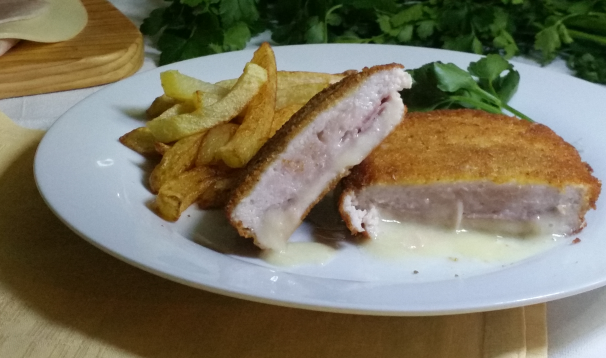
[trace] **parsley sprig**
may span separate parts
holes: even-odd
[[[481,109],[491,113],[501,113],[505,110],[518,117],[533,122],[529,117],[507,104],[517,90],[520,77],[511,64],[499,55],[491,54],[475,62],[470,63],[466,71],[451,63],[434,62],[426,64],[417,69],[409,70],[414,82],[411,89],[405,90],[401,93],[404,101],[410,111],[428,111],[436,109],[461,108],[472,108]]]
[[[158,35],[158,47],[162,51],[160,64],[216,53],[242,49],[252,36],[266,30],[272,30],[272,39],[278,44],[322,43],[333,42],[399,44],[440,48],[483,54],[501,54],[508,59],[516,55],[528,56],[543,64],[548,64],[560,55],[577,76],[593,82],[606,83],[606,0],[433,0],[417,1],[395,0],[168,0],[171,5],[153,11],[141,27],[143,34]]]
[[[243,49],[251,37],[263,31],[267,26],[266,22],[261,18],[257,2],[253,0],[171,0],[169,6],[153,10],[140,27],[142,34],[153,36],[160,34],[157,40],[157,45],[161,53],[159,63],[162,65],[182,60],[213,54]]]

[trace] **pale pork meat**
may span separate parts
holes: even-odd
[[[393,129],[404,118],[405,108],[399,94],[402,89],[410,87],[412,81],[401,65],[392,64],[366,68],[360,72],[348,76],[324,90],[313,98],[284,125],[280,130],[261,150],[248,167],[248,173],[235,191],[226,208],[228,218],[242,236],[254,239],[255,244],[264,249],[283,249],[287,241],[314,204],[336,185],[341,178],[348,174],[351,167],[361,162]]]
[[[584,215],[590,208],[594,208],[601,186],[600,181],[593,177],[591,167],[582,161],[577,150],[545,126],[501,115],[496,115],[477,110],[445,110],[409,114],[406,121],[396,128],[352,173],[344,182],[344,189],[340,198],[340,212],[352,233],[373,237],[379,234],[377,230],[379,220],[419,223],[458,230],[463,229],[480,230],[522,236],[541,234],[568,235],[579,231],[585,226]]]

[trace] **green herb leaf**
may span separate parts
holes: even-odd
[[[181,60],[181,55],[185,46],[188,40],[175,34],[165,31],[160,37],[158,42],[158,46],[161,51],[161,53],[159,61],[159,65],[163,65]]]
[[[391,32],[393,28],[391,23],[391,19],[389,16],[385,15],[381,15],[377,17],[377,22],[382,32],[387,33]]]
[[[438,81],[434,69],[434,63],[429,63],[417,69],[407,71],[413,79],[413,84],[412,89],[405,90],[401,92],[402,97],[409,111],[427,111],[439,108],[446,108],[444,107],[436,107],[448,98],[447,94],[438,88]]]
[[[209,2],[208,0],[180,0],[181,3],[185,5],[187,5],[193,8],[201,4]]]
[[[401,28],[397,36],[398,41],[402,43],[407,43],[411,41],[413,36],[413,32],[414,28],[412,24],[410,24]]]
[[[452,63],[444,64],[440,62],[436,62],[434,65],[434,69],[438,83],[438,88],[443,91],[448,92],[456,92],[461,89],[474,90],[479,87],[470,74]]]
[[[238,21],[253,22],[259,19],[259,14],[254,0],[221,0],[220,5],[220,9],[221,19],[224,26],[228,27]]]
[[[316,15],[308,20],[308,28],[305,34],[305,38],[307,43],[324,43],[326,38],[325,26],[323,22],[319,20]]]
[[[534,48],[541,51],[545,63],[549,62],[555,58],[558,50],[561,46],[560,36],[556,27],[552,26],[545,28],[538,33],[537,32]]]
[[[519,74],[513,70],[513,66],[498,55],[493,55],[470,64],[468,72],[451,63],[433,62],[425,65],[417,69],[408,71],[413,78],[413,85],[411,89],[402,91],[402,97],[410,111],[424,111],[442,108],[475,108],[494,113],[501,113],[505,110],[510,112],[521,118],[531,121],[527,116],[506,104],[516,91],[519,80]],[[505,71],[510,71],[504,76],[500,75]],[[471,75],[478,76],[477,82]]]
[[[152,36],[157,34],[165,25],[164,19],[164,15],[166,8],[159,8],[152,11],[149,16],[143,22],[140,27],[140,30],[143,34]]]
[[[476,62],[472,62],[468,68],[471,75],[478,77],[478,85],[484,90],[498,97],[503,103],[507,103],[516,91],[520,77],[518,72],[514,70],[512,65],[499,55],[491,54]],[[503,74],[506,70],[507,72],[503,77]]]
[[[419,3],[419,4],[414,5],[403,10],[398,13],[391,18],[391,22],[394,27],[399,27],[405,24],[408,24],[419,20],[423,18],[423,5]]]
[[[447,49],[457,51],[471,52],[479,54],[483,53],[483,46],[480,40],[472,33],[467,35],[463,35],[453,38],[446,38],[444,42],[444,48]]]
[[[500,76],[502,72],[511,69],[513,66],[499,55],[491,54],[479,60],[479,61],[470,63],[468,70],[471,75],[481,78],[485,78],[490,82],[492,82]]]
[[[492,0],[488,1],[472,0],[457,1],[452,0],[405,1],[397,0],[166,0],[169,5],[152,11],[141,26],[141,32],[163,42],[159,49],[168,53],[161,56],[163,63],[180,60],[198,54],[237,50],[252,36],[269,29],[276,44],[291,44],[329,42],[404,44],[484,54],[498,53],[508,59],[516,55],[524,55],[545,65],[560,55],[579,77],[606,83],[597,65],[606,61],[606,0]],[[210,15],[217,17],[218,23],[204,20]],[[177,36],[176,43],[167,44],[167,39]],[[200,50],[193,50],[194,46],[201,46]]]
[[[592,47],[584,48],[582,46],[578,46],[577,50],[580,54],[571,55],[567,60],[567,64],[570,69],[574,71],[577,76],[589,81],[597,83],[606,83],[606,60],[604,54],[599,57],[591,53],[596,51]]]
[[[507,31],[504,30],[500,31],[498,36],[493,39],[493,46],[498,49],[502,49],[505,50],[505,58],[509,59],[518,53],[519,49],[515,41],[511,35]]]
[[[237,22],[229,28],[226,31],[223,38],[223,51],[231,51],[240,50],[244,48],[251,37],[251,34],[247,25],[243,22]]]
[[[417,34],[421,39],[425,39],[433,35],[436,24],[435,20],[425,20],[420,22],[419,22],[417,26]]]
[[[508,103],[513,96],[517,91],[520,80],[520,76],[518,72],[512,69],[504,76],[498,78],[493,82],[493,86],[500,100],[504,103]]]

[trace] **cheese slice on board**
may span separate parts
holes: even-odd
[[[88,15],[86,10],[80,0],[47,0],[39,14],[34,14],[34,17],[14,21],[0,22],[0,39],[20,39],[38,42],[57,42],[69,40],[74,37],[83,30],[87,23],[88,19]],[[9,4],[13,1],[24,1],[22,0],[0,0],[0,4]]]
[[[41,14],[47,9],[49,4],[46,0],[0,0],[0,24],[7,22],[33,18]]]

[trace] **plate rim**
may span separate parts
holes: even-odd
[[[79,236],[103,251],[119,259],[139,268],[161,277],[193,287],[228,296],[264,303],[274,304],[283,306],[331,312],[377,315],[401,316],[440,315],[445,314],[474,312],[508,308],[543,302],[576,294],[606,285],[606,276],[600,281],[587,282],[583,285],[577,286],[575,290],[559,291],[546,295],[517,300],[512,300],[470,307],[462,305],[457,308],[451,309],[446,308],[423,310],[401,310],[393,307],[385,309],[380,309],[339,303],[331,305],[325,301],[316,302],[309,299],[305,302],[301,302],[295,299],[275,298],[247,293],[233,289],[192,281],[166,272],[157,268],[151,267],[120,252],[116,252],[80,230],[59,208],[56,200],[49,191],[48,182],[44,177],[42,162],[44,153],[49,144],[61,129],[80,108],[114,90],[120,86],[127,86],[144,78],[153,76],[166,69],[182,67],[186,64],[211,61],[215,58],[235,56],[233,52],[193,59],[161,67],[135,75],[125,80],[109,85],[93,94],[70,109],[53,124],[42,140],[36,153],[34,164],[34,170],[37,186],[45,202],[56,216],[67,226]],[[358,48],[379,47],[383,49],[389,48],[399,51],[424,51],[450,55],[454,54],[458,57],[467,58],[480,58],[480,56],[452,51],[394,45],[358,44],[322,44],[320,45],[300,45],[273,47],[277,57],[279,53],[287,50],[308,49],[319,46],[350,48],[354,47]],[[549,72],[549,76],[557,78],[571,78],[566,74]],[[253,49],[236,52],[240,55],[245,54],[252,54]],[[533,66],[515,63],[516,67]],[[537,67],[535,71],[548,71]]]

